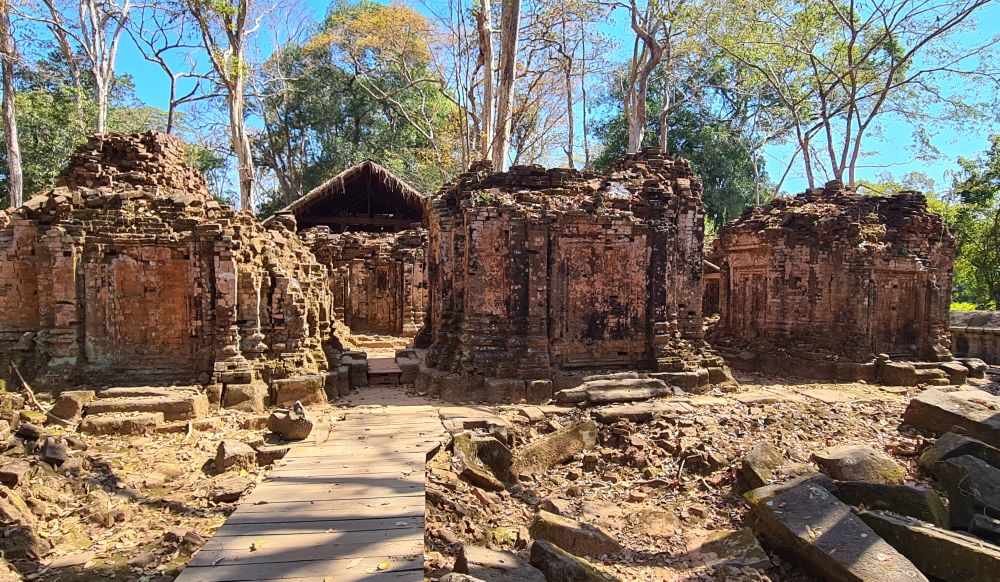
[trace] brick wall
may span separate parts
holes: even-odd
[[[623,368],[682,373],[700,373],[707,384],[706,367],[718,367],[721,361],[704,345],[701,308],[703,219],[702,186],[686,161],[665,158],[654,149],[624,159],[603,177],[566,169],[545,169],[538,166],[516,166],[503,173],[492,172],[488,164],[478,163],[430,200],[428,260],[431,346],[427,365],[462,377],[548,379],[554,371]]]
[[[768,205],[750,209],[720,229],[718,246],[721,256],[720,303],[721,317],[714,335],[717,345],[760,353],[781,353],[808,360],[834,357],[856,362],[868,361],[877,354],[937,360],[949,358],[948,317],[955,241],[940,218],[927,210],[925,196],[911,191],[892,196],[862,196],[833,182],[824,189],[814,189],[794,198],[780,197]]]
[[[322,344],[329,334],[331,313],[325,270],[293,233],[279,224],[267,230],[255,219],[211,198],[204,177],[184,162],[185,148],[180,141],[159,133],[94,135],[73,157],[54,189],[29,198],[0,231],[0,356],[19,361],[43,384],[136,380],[207,381],[226,370],[254,368],[279,376],[326,367]]]

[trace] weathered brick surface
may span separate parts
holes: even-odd
[[[320,226],[301,231],[299,236],[329,270],[329,285],[332,296],[334,318],[348,326],[353,333],[414,337],[420,329],[426,314],[428,298],[425,267],[426,229],[415,228],[398,232],[357,232],[331,233],[329,226]]]
[[[549,379],[555,369],[630,367],[679,372],[720,364],[702,341],[702,251],[704,207],[701,198],[702,186],[686,161],[669,159],[652,150],[625,158],[604,177],[567,169],[516,166],[503,173],[492,173],[489,164],[480,163],[430,199],[428,262],[431,348],[426,360],[429,366],[468,377]]]
[[[717,344],[764,354],[781,354],[784,362],[788,357],[821,363],[835,355],[839,361],[867,362],[879,353],[937,360],[949,358],[948,316],[955,240],[940,217],[928,211],[925,196],[911,191],[891,196],[863,196],[832,182],[824,189],[814,189],[795,197],[781,197],[764,206],[748,209],[737,219],[720,228],[717,248],[721,257],[720,306],[721,318],[715,333]]]
[[[76,152],[53,190],[35,195],[10,215],[9,223],[0,232],[0,357],[9,358],[16,349],[22,361],[31,357],[38,382],[62,386],[78,382],[120,381],[123,376],[187,382],[253,376],[263,369],[275,377],[326,367],[321,344],[329,333],[331,312],[326,270],[292,232],[278,224],[266,229],[253,217],[213,200],[203,176],[184,162],[185,150],[181,141],[161,133],[95,135]]]

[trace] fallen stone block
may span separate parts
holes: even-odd
[[[769,442],[761,442],[756,444],[747,455],[743,457],[739,477],[739,484],[744,491],[758,488],[768,484],[774,477],[774,472],[785,463],[784,454]]]
[[[835,480],[895,484],[902,483],[906,478],[906,470],[887,454],[869,447],[848,445],[829,448],[813,455],[813,460],[820,466],[823,471]]]
[[[710,566],[725,565],[740,568],[748,567],[752,568],[765,569],[772,566],[771,560],[758,541],[752,530],[748,528],[737,530],[725,530],[713,532],[705,542],[697,550],[700,566]]]
[[[985,377],[985,373],[989,369],[989,365],[981,359],[977,358],[958,358],[955,360],[965,366],[968,371],[968,378],[974,378],[981,379]]]
[[[272,381],[273,402],[275,406],[288,406],[299,400],[303,405],[310,404],[323,403],[327,401],[324,378],[317,374],[312,374],[277,380]]]
[[[941,527],[948,527],[948,510],[940,496],[932,489],[923,489],[910,485],[866,483],[862,482],[836,481],[833,493],[843,502],[856,507],[872,510],[884,510],[926,521]]]
[[[938,368],[946,373],[950,384],[959,385],[965,384],[968,377],[969,371],[967,367],[958,362],[943,362],[938,364]]]
[[[942,461],[934,465],[933,472],[940,485],[947,493],[949,501],[949,519],[952,529],[969,529],[974,515],[980,514],[995,518],[1000,518],[1000,470],[975,457],[966,455]]]
[[[744,495],[750,506],[756,528],[777,552],[789,559],[804,566],[816,577],[827,580],[862,582],[900,582],[927,581],[918,568],[883,540],[846,505],[838,500],[813,477],[797,480],[794,485],[782,487],[768,486],[769,491],[753,490]]]
[[[934,464],[950,458],[968,455],[978,458],[997,468],[1000,468],[1000,450],[980,441],[964,435],[949,432],[943,435],[932,445],[923,451],[919,459],[919,465],[924,471],[932,472]]]
[[[13,488],[23,482],[31,469],[30,463],[26,460],[18,459],[6,463],[0,466],[0,483]]]
[[[595,445],[597,441],[597,425],[591,420],[581,421],[538,439],[520,448],[515,455],[511,469],[511,474],[515,476],[525,474],[539,474],[543,473],[553,466],[569,459],[575,455]]]
[[[349,370],[349,382],[351,387],[361,387],[368,386],[369,382],[368,375],[368,364],[366,359],[356,357],[356,356],[345,355],[342,359],[342,364],[348,366]]]
[[[210,491],[209,498],[216,503],[226,503],[238,501],[253,483],[250,479],[243,477],[233,477],[217,482]]]
[[[989,541],[994,544],[1000,544],[1000,520],[991,518],[977,513],[973,518],[970,530],[974,535],[982,539]]]
[[[1000,413],[1000,398],[992,397],[996,401],[993,408],[984,404],[955,396],[937,389],[928,389],[913,397],[904,412],[903,423],[924,430],[937,434],[947,433],[955,426],[961,427],[966,435],[1000,449]]]
[[[543,511],[539,511],[529,529],[530,534],[534,540],[546,540],[577,556],[596,556],[617,554],[622,551],[622,547],[608,532],[597,526],[580,522]]]
[[[40,456],[41,460],[46,463],[55,468],[59,467],[68,459],[69,453],[69,448],[64,440],[51,437],[47,437],[41,451]]]
[[[39,426],[29,422],[22,422],[18,425],[14,434],[18,437],[30,441],[36,441],[42,439],[44,436],[44,430]]]
[[[219,444],[215,461],[215,467],[217,472],[221,473],[234,468],[250,469],[256,466],[256,451],[248,445],[240,441],[232,440],[223,440]]]
[[[78,426],[78,431],[85,434],[102,435],[141,435],[154,433],[158,425],[164,421],[163,415],[160,411],[127,415],[112,414],[106,415],[89,415],[82,420]]]
[[[91,402],[96,396],[94,391],[88,390],[80,390],[76,391],[67,391],[63,392],[58,396],[49,412],[56,417],[73,422],[77,421],[81,418],[87,404]]]
[[[538,539],[532,542],[529,560],[532,565],[543,573],[546,579],[551,582],[561,581],[572,582],[605,582],[617,580],[615,577],[602,573],[586,560],[570,554],[556,545],[545,540]]]
[[[287,446],[264,445],[256,447],[256,461],[258,466],[268,466],[285,457],[291,449]]]
[[[526,383],[526,401],[531,404],[541,404],[547,402],[553,398],[553,382],[550,380],[528,380]]]
[[[487,582],[482,579],[466,574],[451,572],[439,578],[439,582]]]
[[[224,408],[249,412],[262,412],[266,409],[269,396],[269,389],[266,383],[258,380],[247,384],[231,384],[225,385],[222,395],[222,407]]]
[[[267,421],[267,428],[272,432],[281,436],[284,440],[295,441],[307,439],[314,425],[305,415],[299,414],[291,410],[277,410],[272,412]]]
[[[462,478],[472,484],[485,489],[496,490],[501,490],[505,488],[504,483],[510,479],[511,454],[504,444],[492,437],[483,437],[474,435],[468,432],[463,432],[453,435],[452,446],[453,456],[459,465],[459,473]]]
[[[85,411],[86,416],[101,414],[128,413],[162,413],[164,420],[168,421],[197,419],[206,415],[209,408],[207,397],[201,394],[185,393],[169,396],[147,396],[116,398],[98,398],[86,406]]]
[[[864,511],[859,515],[878,535],[917,566],[923,573],[946,582],[995,582],[1000,574],[1000,547],[985,543],[980,539],[957,532],[945,530],[917,520],[882,511]]]
[[[455,563],[454,571],[461,574],[468,574],[487,582],[547,582],[544,574],[527,562],[511,553],[491,550],[484,547],[464,544],[461,549]]]

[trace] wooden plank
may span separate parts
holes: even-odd
[[[227,549],[210,549],[207,544],[194,557],[189,564],[193,566],[204,566],[215,565],[223,562],[245,564],[262,564],[319,560],[349,560],[353,558],[373,557],[384,560],[388,558],[415,555],[423,551],[423,533],[418,537],[385,539],[377,542],[364,542],[347,545],[339,545],[331,539],[320,545],[307,545],[305,541],[296,544],[292,543],[281,547],[269,544],[266,538],[261,538],[264,542],[260,549],[250,550],[252,539],[240,539],[247,542],[245,546]],[[224,538],[230,540],[236,538]]]
[[[215,536],[206,542],[201,551],[251,551],[255,554],[267,552],[277,555],[282,551],[309,548],[313,551],[325,551],[324,555],[330,556],[349,555],[367,555],[358,553],[359,549],[369,545],[387,542],[400,542],[417,540],[422,544],[424,532],[422,525],[403,528],[350,531],[325,531],[292,535],[271,535],[266,526],[261,525],[257,531],[249,534],[230,536]],[[316,559],[314,558],[296,558],[300,559]]]
[[[276,482],[274,486],[255,489],[246,499],[246,503],[284,503],[333,500],[349,500],[372,499],[390,496],[401,496],[424,495],[424,483],[422,479],[418,482],[399,482],[395,485],[371,486],[364,483],[352,483],[339,486],[323,484],[292,483],[282,487]]]
[[[174,582],[249,582],[269,580],[348,582],[397,582],[401,581],[416,582],[423,580],[423,560],[420,556],[409,559],[389,559],[390,566],[386,571],[366,572],[366,570],[377,568],[380,562],[386,561],[379,557],[366,557],[341,560],[326,560],[244,565],[233,565],[223,562],[213,567],[187,567]]]
[[[214,538],[235,536],[258,535],[262,530],[266,536],[281,535],[293,535],[326,532],[344,532],[382,530],[393,530],[415,528],[421,529],[425,526],[422,511],[420,516],[398,517],[385,517],[362,519],[349,519],[335,520],[323,519],[307,521],[300,521],[233,523],[228,522],[215,534]]]
[[[311,503],[266,504],[240,506],[229,518],[225,524],[272,523],[366,519],[377,517],[384,517],[388,519],[422,516],[425,508],[425,499],[421,496],[395,498],[384,498],[368,500],[363,503],[346,504],[338,501],[326,501]]]

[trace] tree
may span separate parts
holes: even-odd
[[[159,2],[151,5],[141,6],[135,9],[137,13],[126,29],[134,43],[145,59],[162,70],[169,82],[165,133],[173,133],[178,110],[181,105],[214,96],[202,93],[202,82],[206,79],[206,75],[197,72],[197,64],[191,52],[198,47],[194,38],[190,19],[186,18],[182,5],[168,2]],[[180,53],[186,66],[181,69],[171,57]],[[181,91],[180,84],[186,80],[194,81],[187,90]]]
[[[442,90],[442,82],[432,63],[424,32],[429,24],[420,14],[401,7],[366,3],[334,5],[320,30],[302,44],[290,43],[281,48],[263,65],[263,76],[275,80],[267,84],[274,90],[262,95],[261,116],[265,125],[254,141],[255,160],[274,175],[277,189],[270,193],[262,212],[282,207],[341,170],[367,158],[375,159],[424,192],[434,191],[466,161],[463,153],[465,135],[459,108]]]
[[[960,172],[954,183],[954,209],[949,215],[952,228],[956,235],[955,289],[956,300],[972,302],[982,309],[1000,309],[1000,137],[994,136],[987,152],[975,158],[959,158]]]
[[[250,141],[245,120],[247,82],[250,68],[247,58],[249,39],[258,29],[266,10],[261,10],[253,0],[186,0],[188,11],[197,24],[200,33],[202,45],[211,63],[216,80],[224,90],[228,112],[228,119],[231,144],[236,157],[239,180],[241,210],[253,214],[255,209],[255,173]]]
[[[891,117],[912,124],[918,146],[926,144],[927,120],[968,122],[969,117],[984,114],[973,84],[965,91],[952,94],[942,90],[942,81],[958,82],[997,81],[995,48],[1000,34],[979,43],[960,43],[957,34],[972,25],[972,17],[988,4],[990,0],[962,0],[955,2],[931,2],[911,0],[766,0],[739,0],[732,10],[720,11],[705,31],[727,54],[755,73],[757,82],[767,87],[779,98],[789,114],[808,183],[815,187],[817,171],[826,171],[831,178],[853,185],[858,180],[857,171],[869,137],[877,132],[881,121]]]
[[[501,33],[500,60],[495,127],[493,137],[492,159],[496,168],[501,171],[506,168],[507,158],[513,121],[514,86],[517,75],[518,34],[520,30],[521,0],[503,0],[501,16]]]
[[[11,32],[9,0],[0,0],[0,76],[2,76],[3,112],[6,152],[6,159],[8,167],[8,192],[10,207],[15,208],[21,206],[23,199],[23,175],[16,116],[16,97],[14,71],[14,66],[17,60],[17,53]]]
[[[63,6],[58,5],[56,0],[41,0],[46,10],[32,14],[29,18],[45,24],[53,33],[68,65],[73,73],[74,83],[81,90],[83,82],[79,74],[76,49],[80,50],[85,57],[92,79],[93,98],[96,105],[96,131],[104,134],[107,130],[108,110],[112,83],[115,77],[115,66],[120,38],[124,30],[132,7],[131,0],[124,0],[120,5],[118,0],[82,0]],[[82,96],[77,99],[78,109],[82,110]],[[68,11],[76,16],[67,16]]]
[[[493,75],[495,64],[493,49],[492,5],[491,0],[482,0],[479,8],[474,10],[477,26],[479,54],[479,66],[482,72],[482,85],[483,89],[481,122],[480,155],[483,160],[492,160],[492,147],[494,139],[493,115],[494,105],[494,80]]]
[[[668,140],[667,147],[672,155],[688,159],[704,184],[703,198],[707,208],[707,217],[716,224],[721,224],[736,217],[746,206],[756,202],[754,185],[759,181],[766,181],[766,176],[758,176],[760,161],[746,146],[743,135],[746,130],[740,125],[745,117],[740,111],[745,106],[740,103],[739,96],[729,95],[729,91],[706,90],[696,99],[687,100],[666,117],[658,116],[648,119],[642,139],[652,141],[666,134]],[[593,164],[593,169],[600,172],[608,169],[627,152],[631,129],[621,106],[624,88],[619,84],[610,84],[611,89],[603,97],[603,108],[614,113],[600,120],[593,130],[603,147]],[[655,75],[651,80],[648,94],[649,106],[660,111],[667,82]],[[671,126],[666,132],[659,126],[666,120]],[[695,82],[701,86],[712,84]]]

